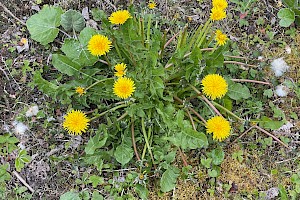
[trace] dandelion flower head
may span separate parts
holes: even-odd
[[[128,10],[118,10],[120,11],[113,12],[109,18],[109,21],[113,24],[123,24],[130,18],[132,18]]]
[[[132,95],[135,90],[135,88],[134,81],[129,78],[123,77],[119,78],[118,79],[114,84],[113,90],[114,94],[120,98],[124,99],[128,98]]]
[[[154,1],[150,1],[148,4],[148,8],[151,9],[153,9],[157,6],[155,2]]]
[[[210,74],[206,76],[205,76],[203,80],[202,81],[203,88],[202,89],[203,93],[211,99],[214,100],[217,98],[221,98],[222,97],[226,94],[228,90],[228,86],[225,79],[221,76],[217,74]]]
[[[225,18],[226,18],[226,11],[223,9],[217,7],[213,7],[211,10],[210,19],[212,19],[214,21],[221,20]]]
[[[216,33],[216,38],[217,44],[221,46],[225,45],[227,40],[228,40],[228,38],[226,34],[223,34],[221,30],[217,30]]]
[[[99,34],[92,36],[88,43],[88,49],[92,55],[97,56],[99,56],[104,55],[110,51],[112,45],[111,45],[112,43],[107,37],[100,34]]]
[[[68,131],[69,134],[76,135],[80,135],[86,131],[89,125],[89,121],[90,121],[82,111],[78,110],[73,110],[69,112],[68,112],[66,116],[64,116],[65,121],[64,119],[63,125],[64,129]]]
[[[77,93],[81,96],[86,93],[84,88],[82,87],[76,87],[75,90],[76,94]]]
[[[115,71],[116,69],[115,76],[120,77],[121,77],[126,74],[126,70],[125,72],[127,65],[123,63],[121,63],[114,66]]]
[[[212,133],[213,135],[213,139],[215,140],[222,141],[227,138],[230,134],[231,127],[229,122],[227,120],[220,116],[215,116],[207,121],[206,125],[207,133]]]
[[[227,8],[228,6],[228,4],[226,0],[212,0],[212,3],[213,7],[222,9],[223,10]]]

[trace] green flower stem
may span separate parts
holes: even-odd
[[[141,18],[140,17],[141,29],[142,43],[144,45],[145,45],[144,32],[144,20]]]
[[[211,20],[210,18],[205,24],[201,32],[200,33],[199,37],[196,42],[197,47],[200,47],[208,32],[212,25]]]
[[[189,40],[189,45],[188,50],[191,51],[192,46],[195,45],[196,40],[198,40],[199,35],[200,37],[201,32],[203,29],[203,25],[200,25],[195,32],[194,32],[192,37],[190,41]]]
[[[151,128],[150,126],[148,130],[148,135],[150,147],[152,144],[151,132]],[[145,143],[142,154],[142,159],[144,159],[146,153],[147,147],[147,146]]]
[[[102,82],[109,80],[113,80],[115,78],[108,78],[100,80],[99,80],[86,88],[85,91],[86,91],[96,85]]]
[[[143,117],[141,118],[142,130],[144,137],[148,150],[149,153],[153,163],[154,165],[154,159],[151,149],[148,138],[145,127],[145,122]],[[144,158],[142,155],[142,159]]]
[[[195,87],[193,85],[189,84],[190,88],[192,88],[198,95],[202,95],[202,93]]]
[[[149,15],[147,26],[147,30],[146,43],[146,48],[148,48],[149,50],[150,44],[150,39],[151,27],[151,23],[152,17],[153,16]]]
[[[103,55],[105,59],[109,66],[113,66],[112,65],[109,60],[106,54],[104,55]]]
[[[213,48],[213,49],[210,53],[209,55],[212,55],[214,53],[218,46],[218,44],[216,43]]]
[[[212,100],[212,104],[216,107],[223,110],[235,118],[241,121],[245,121],[245,120],[239,117],[232,112],[221,105],[213,101]]]
[[[167,31],[164,31],[164,33],[161,45],[160,52],[159,53],[160,59],[162,59],[164,50],[164,44],[166,43]]]
[[[177,45],[176,50],[180,49],[181,47],[186,45],[187,31],[187,26],[185,26],[182,32],[181,30],[180,32]]]
[[[129,105],[127,104],[121,104],[123,105],[119,105],[103,112],[99,114],[98,114],[89,120],[91,121],[96,119],[104,115],[109,112],[114,111],[120,108],[126,107]]]
[[[134,133],[135,135],[134,130],[134,118],[131,118],[131,129],[132,143],[134,150],[136,156],[138,161],[140,161],[141,160],[138,153],[136,146],[135,138]]]
[[[113,40],[113,45],[116,50],[118,55],[120,59],[123,59],[119,48],[115,40]]]
[[[205,43],[203,47],[206,48],[208,48],[208,46],[212,41],[214,38],[214,36],[210,36],[209,40]]]

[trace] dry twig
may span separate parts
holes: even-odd
[[[131,133],[132,138],[132,142],[134,150],[136,156],[138,161],[140,161],[140,159],[136,146],[134,132],[134,120],[132,119],[131,127],[131,131],[132,135]]]
[[[35,192],[33,188],[27,184],[25,180],[15,171],[13,171],[13,174],[27,187],[33,194]]]
[[[5,12],[6,12],[11,16],[18,21],[23,25],[26,26],[26,24],[21,20],[14,15],[5,5],[0,2],[0,6],[2,7]]]

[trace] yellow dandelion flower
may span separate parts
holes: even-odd
[[[109,18],[109,21],[113,24],[123,24],[130,18],[132,18],[128,10],[118,10],[120,11],[113,12]]]
[[[100,34],[99,34],[92,36],[88,43],[88,49],[92,55],[97,56],[105,55],[105,54],[109,52],[112,45],[111,45],[112,43],[107,37]]]
[[[76,135],[80,135],[86,131],[89,125],[89,121],[90,121],[82,111],[78,110],[73,110],[69,112],[68,112],[66,116],[64,116],[65,121],[64,119],[63,125],[64,129],[68,131],[69,134]]]
[[[228,90],[228,86],[225,79],[221,76],[217,74],[210,74],[206,76],[205,76],[203,80],[202,81],[203,89],[202,87],[202,92],[211,99],[214,100],[214,99],[223,97],[227,92]]]
[[[219,8],[223,10],[227,8],[228,6],[228,4],[226,0],[212,0],[212,3],[213,7]]]
[[[125,72],[127,65],[123,63],[121,63],[114,66],[115,71],[116,69],[115,76],[120,77],[121,77],[126,74],[126,70]]]
[[[122,77],[118,79],[114,84],[113,90],[114,94],[120,98],[125,99],[131,96],[135,90],[135,88],[134,81],[129,78],[123,77]]]
[[[20,41],[22,45],[24,45],[28,43],[28,40],[26,38],[22,38]]]
[[[217,44],[221,46],[225,45],[227,40],[228,40],[228,38],[226,34],[223,34],[221,30],[217,30],[216,33],[216,38],[215,38],[217,42]]]
[[[226,18],[226,11],[222,9],[215,7],[214,6],[211,10],[210,20],[211,19],[214,21],[218,20],[222,20],[222,19]]]
[[[150,9],[154,9],[157,5],[155,2],[151,1],[148,3],[148,8]]]
[[[86,93],[84,88],[82,87],[76,87],[75,90],[76,94],[77,93],[81,96]]]
[[[227,138],[230,134],[231,127],[229,122],[227,120],[220,116],[215,116],[207,121],[206,125],[207,133],[213,133],[213,139],[215,140],[222,141]]]

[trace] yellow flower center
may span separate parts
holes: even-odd
[[[123,24],[130,18],[132,18],[129,12],[130,11],[124,10],[118,10],[120,11],[113,12],[109,18],[109,21],[113,24]]]
[[[67,130],[69,134],[73,134],[76,135],[81,134],[85,132],[89,125],[89,121],[90,121],[82,111],[77,110],[73,110],[69,112],[68,112],[66,116],[64,117],[65,119],[63,123],[63,127]]]
[[[222,20],[222,19],[226,18],[226,11],[217,7],[213,7],[211,10],[211,13],[210,18],[214,21],[218,20]]]
[[[125,77],[120,77],[114,84],[114,89],[113,87],[114,94],[118,96],[120,98],[125,99],[131,96],[135,90],[135,88],[133,80],[130,79]]]
[[[228,90],[228,86],[225,79],[221,76],[217,74],[210,74],[206,76],[205,76],[202,82],[203,87],[202,90],[204,94],[213,100],[217,98],[221,98],[222,97],[226,94]]]

